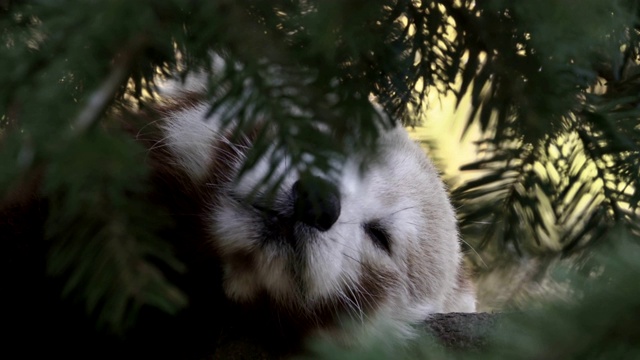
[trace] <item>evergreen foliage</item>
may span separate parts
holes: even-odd
[[[44,240],[47,274],[64,283],[61,296],[72,296],[96,319],[96,326],[117,333],[136,323],[137,310],[149,306],[173,315],[188,306],[186,297],[167,275],[186,270],[161,235],[172,226],[163,209],[155,208],[145,197],[148,169],[144,168],[144,150],[114,126],[122,109],[144,108],[146,100],[158,95],[158,79],[209,71],[209,90],[219,98],[210,111],[221,111],[225,120],[236,119],[249,129],[258,118],[268,118],[278,127],[275,143],[260,135],[245,166],[250,167],[268,147],[287,150],[294,166],[304,171],[330,171],[333,164],[355,149],[371,149],[378,130],[390,124],[370,105],[369,96],[373,95],[389,114],[409,125],[417,123],[428,91],[453,92],[460,100],[470,94],[472,105],[467,126],[478,123],[484,135],[478,147],[482,157],[464,168],[482,174],[454,190],[465,240],[482,250],[486,260],[525,255],[588,257],[595,244],[614,245],[624,238],[632,249],[640,236],[640,80],[639,4],[633,0],[533,1],[368,1],[356,0],[304,1],[69,0],[47,1],[0,1],[0,231],[17,225],[25,204],[46,198],[46,227],[41,231],[26,225],[7,240],[9,252],[25,253]],[[637,285],[633,285],[638,253],[622,251],[612,260],[602,260],[604,269],[613,268],[632,290],[619,293],[620,308],[637,315]],[[595,305],[589,303],[562,317],[571,327]],[[34,262],[22,263],[7,254],[7,272],[27,270]],[[315,122],[335,129],[340,141],[312,131]],[[212,61],[211,50],[228,59],[221,68]],[[615,282],[595,288],[616,294]],[[598,299],[596,289],[583,297]]]
[[[640,146],[638,127],[638,62],[637,4],[626,2],[594,2],[566,3],[524,1],[504,8],[504,2],[492,2],[485,12],[488,22],[501,24],[499,29],[478,38],[482,46],[472,48],[468,64],[479,68],[475,77],[463,79],[462,91],[471,83],[473,107],[470,120],[477,120],[487,136],[479,145],[481,159],[465,166],[463,170],[481,170],[484,174],[455,190],[464,206],[460,225],[470,234],[482,234],[481,245],[493,242],[506,252],[537,254],[561,251],[563,255],[569,255],[608,236],[609,229],[622,224],[638,234],[638,218]],[[475,59],[485,55],[483,63]]]

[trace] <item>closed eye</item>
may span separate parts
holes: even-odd
[[[377,246],[386,252],[391,256],[391,243],[390,238],[387,232],[379,222],[375,221],[364,224],[363,228],[365,232],[373,242]]]

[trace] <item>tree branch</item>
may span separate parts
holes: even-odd
[[[85,106],[80,112],[74,122],[73,131],[74,135],[82,134],[95,123],[96,123],[113,99],[116,93],[128,80],[133,63],[137,56],[146,45],[147,41],[145,36],[138,36],[129,43],[120,54],[120,55],[114,62],[114,67],[110,74],[104,81],[90,96]]]

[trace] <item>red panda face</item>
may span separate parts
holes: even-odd
[[[418,145],[412,141],[401,126],[383,131],[378,141],[379,155],[363,172],[359,170],[364,154],[353,154],[341,168],[337,177],[318,174],[301,178],[295,170],[287,167],[287,154],[278,154],[268,151],[254,167],[240,178],[236,176],[251,145],[251,136],[247,135],[232,142],[217,122],[215,113],[207,118],[209,106],[206,102],[195,102],[186,107],[166,113],[162,122],[162,140],[156,145],[171,153],[172,164],[187,176],[191,185],[207,198],[202,214],[203,224],[224,271],[223,287],[227,298],[240,303],[251,303],[266,295],[276,310],[321,324],[345,324],[350,326],[322,326],[321,332],[326,330],[347,341],[360,336],[349,328],[393,328],[396,333],[410,335],[412,325],[437,312],[473,311],[475,307],[472,290],[461,286],[461,255],[454,213],[437,172]],[[255,193],[267,173],[272,171],[282,177],[273,198],[268,201]]]

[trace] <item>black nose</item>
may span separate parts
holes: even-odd
[[[317,177],[309,176],[295,182],[292,189],[294,197],[294,215],[296,220],[300,221],[321,231],[325,231],[329,230],[339,217],[341,209],[340,196],[339,192],[336,186],[327,180]]]

